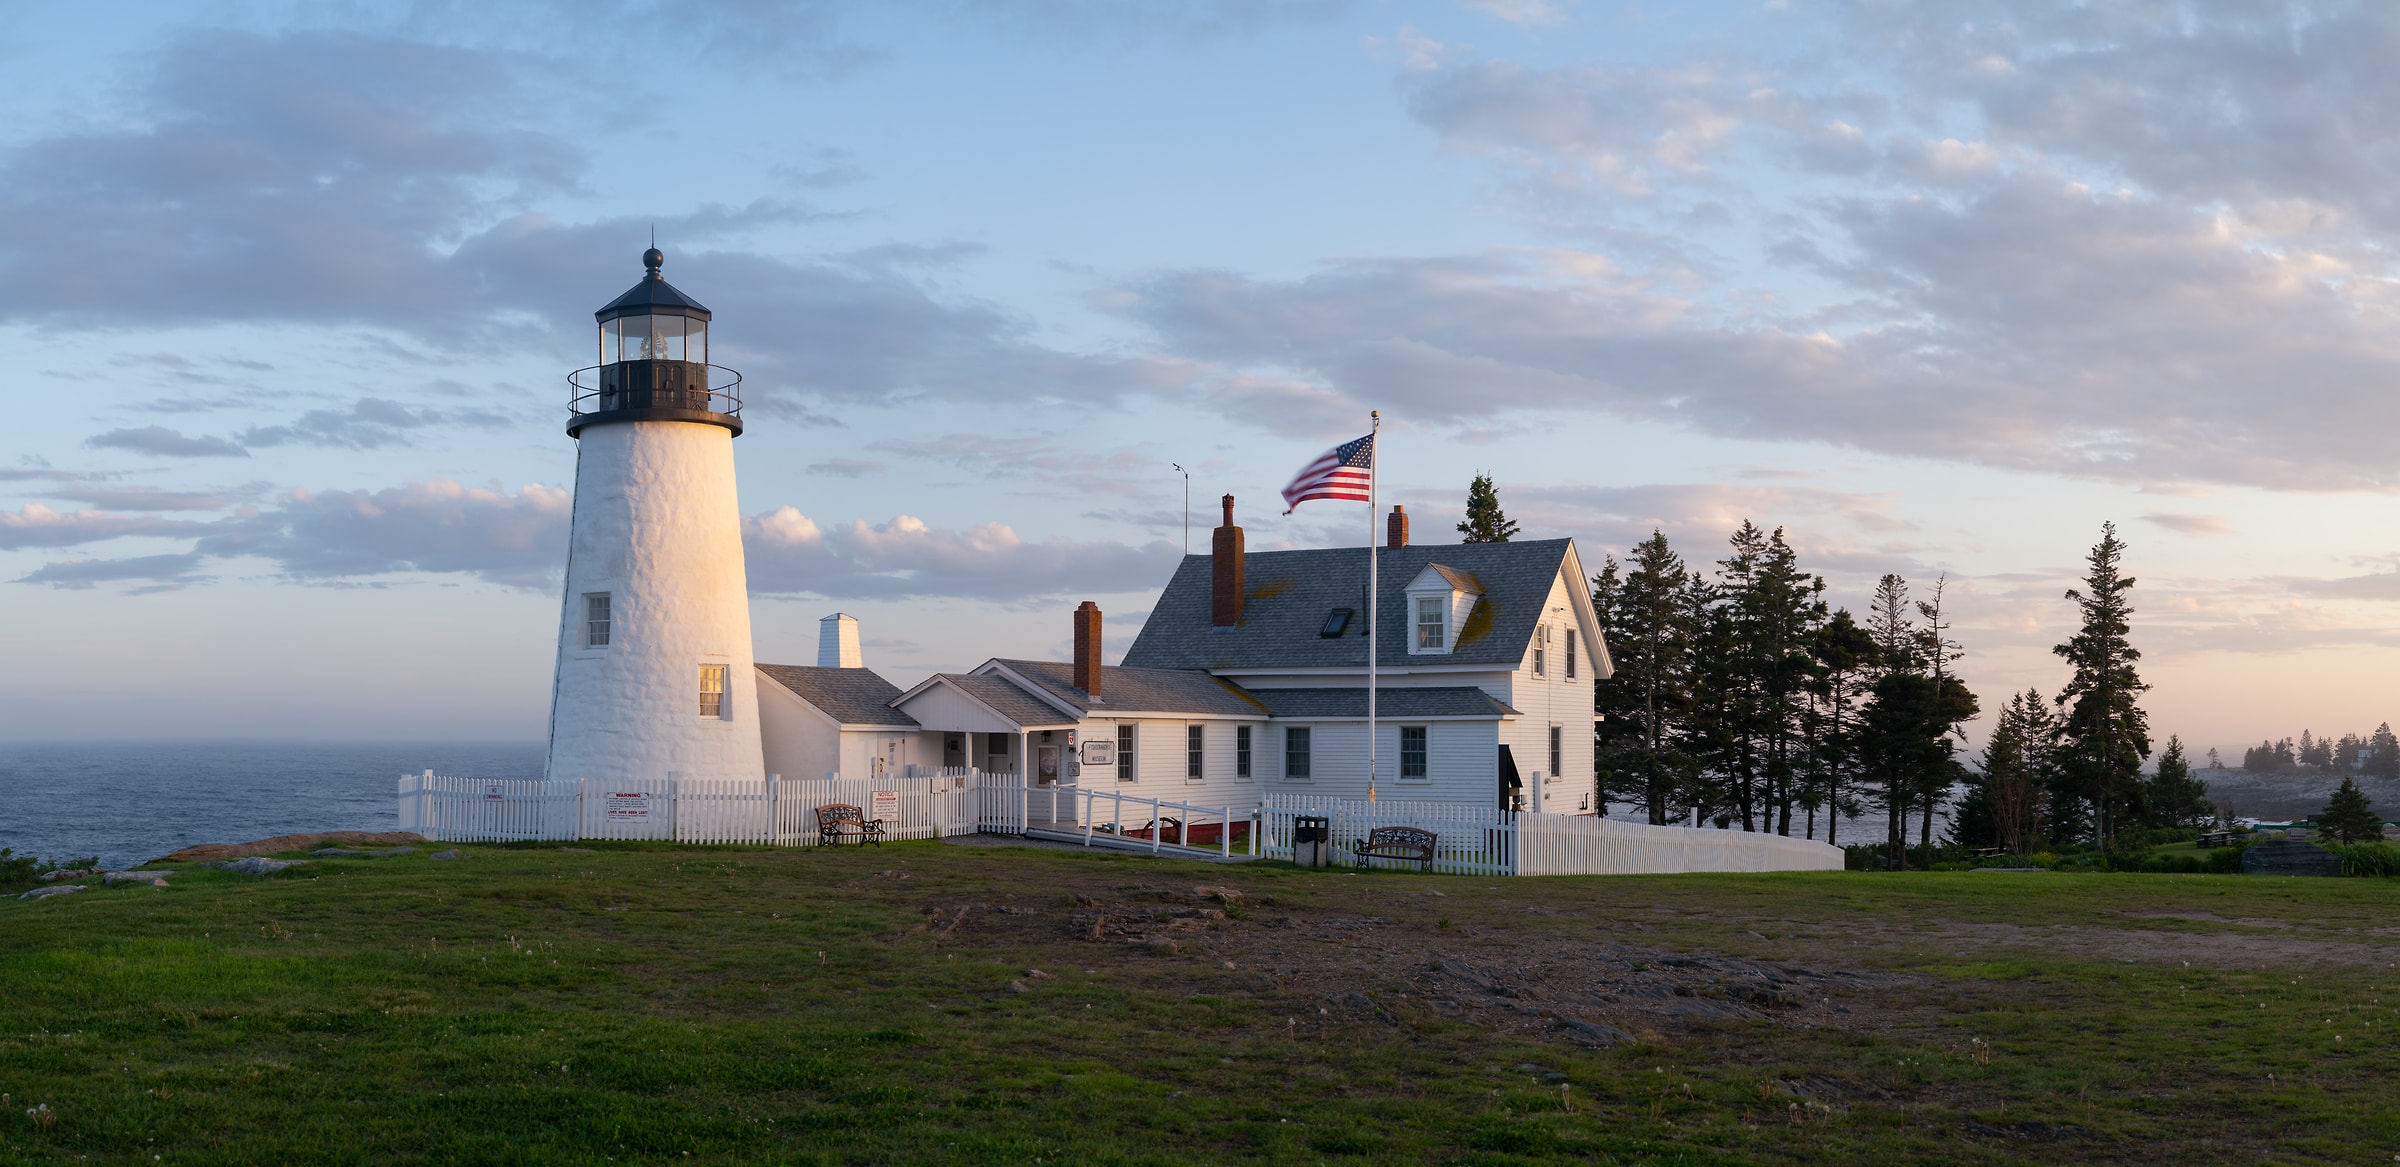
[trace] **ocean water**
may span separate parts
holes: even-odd
[[[198,843],[232,843],[296,832],[397,829],[396,784],[401,773],[432,769],[440,773],[499,779],[540,778],[544,752],[541,744],[503,744],[217,742],[59,743],[0,744],[0,847],[56,860],[97,855],[107,865],[135,864]]]

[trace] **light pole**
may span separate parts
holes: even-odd
[[[1184,483],[1184,532],[1183,551],[1186,556],[1190,555],[1189,544],[1189,496],[1190,478],[1189,471],[1179,464],[1171,463],[1171,467],[1183,475]]]

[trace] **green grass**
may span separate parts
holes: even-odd
[[[0,1162],[1383,1163],[2387,1162],[2400,1147],[2400,1055],[2389,1032],[2400,995],[2389,882],[2160,875],[1826,874],[1510,880],[1221,867],[1020,848],[901,844],[835,853],[651,846],[471,849],[468,861],[338,860],[264,880],[186,869],[170,889],[108,889],[0,909]],[[1736,957],[1836,974],[1799,1010],[1680,1021],[1636,991],[1691,954]],[[1109,922],[1193,904],[1195,884],[1232,884],[1249,894],[1224,920],[1196,919],[1170,953],[1108,934]],[[1520,997],[1448,1008],[1434,958],[1523,970]],[[1570,1044],[1547,1009],[1629,1028],[1640,1040],[1598,1051]]]

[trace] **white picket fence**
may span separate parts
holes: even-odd
[[[1770,834],[1652,825],[1581,816],[1511,812],[1471,804],[1350,800],[1270,793],[1256,806],[1209,806],[1132,796],[1120,788],[1025,784],[1017,775],[949,770],[926,776],[809,779],[597,781],[485,780],[423,773],[401,776],[398,787],[400,827],[442,841],[618,839],[786,846],[818,845],[816,810],[828,804],[851,804],[884,821],[887,840],[923,839],[975,833],[1022,835],[1031,830],[1146,842],[1155,851],[1171,845],[1290,859],[1294,818],[1310,814],[1330,819],[1333,851],[1343,862],[1376,826],[1413,826],[1438,835],[1433,871],[1482,876],[1842,870],[1844,853],[1828,844]]]
[[[425,773],[402,776],[398,788],[400,827],[442,841],[576,840],[667,840],[696,843],[808,846],[820,843],[816,810],[828,804],[861,806],[867,817],[885,820],[885,839],[921,839],[973,833],[982,830],[977,773],[957,769],[932,775],[867,779],[766,779],[753,781],[673,778],[568,782],[475,780]]]
[[[1388,800],[1376,802],[1271,793],[1263,801],[1262,856],[1291,858],[1293,819],[1304,814],[1328,819],[1336,861],[1349,862],[1354,846],[1378,826],[1412,826],[1438,836],[1433,871],[1477,875],[1552,875],[1843,870],[1845,857],[1839,849],[1822,843],[1770,834],[1634,824],[1586,816],[1506,811],[1476,805]],[[1406,861],[1372,860],[1376,866],[1412,866]]]

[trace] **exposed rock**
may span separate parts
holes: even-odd
[[[87,891],[87,885],[77,884],[67,884],[35,889],[22,894],[17,898],[24,899],[41,899]]]
[[[456,849],[449,849],[429,855],[430,860],[441,861],[454,861],[464,859],[464,855]]]
[[[258,856],[253,856],[236,860],[206,863],[202,865],[224,871],[247,875],[263,875],[272,874],[299,865],[304,861],[277,860]]]
[[[124,883],[141,883],[164,887],[164,879],[176,873],[171,871],[112,871],[105,873],[102,877],[104,884],[113,885]]]
[[[1579,1043],[1604,1047],[1623,1042],[1632,1042],[1636,1040],[1632,1035],[1618,1028],[1562,1015],[1557,1018],[1559,1025],[1575,1036]]]
[[[217,861],[308,850],[336,843],[387,846],[428,843],[427,838],[412,832],[371,832],[346,830],[342,831],[283,835],[240,844],[204,844],[183,848],[155,862]]]
[[[2303,876],[2339,876],[2341,872],[2340,857],[2325,849],[2309,843],[2290,840],[2269,840],[2254,844],[2243,852],[2242,865],[2245,874]]]
[[[55,883],[70,878],[86,878],[98,873],[93,868],[65,868],[49,872],[38,877],[41,882]]]
[[[417,849],[410,845],[390,849],[374,850],[334,847],[326,847],[309,852],[313,857],[324,858],[342,858],[357,857],[372,858],[393,857],[415,853]]]

